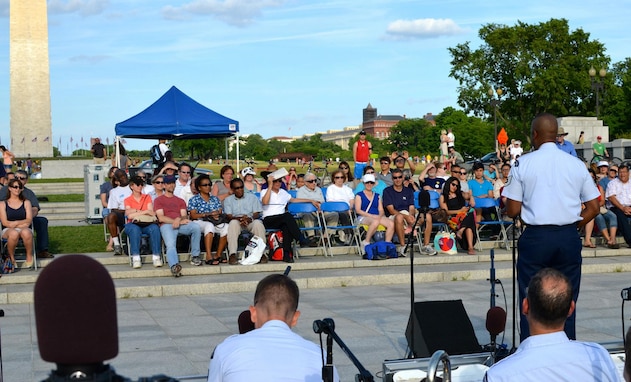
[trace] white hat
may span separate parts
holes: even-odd
[[[375,182],[376,180],[374,174],[365,174],[362,178],[362,182],[364,183],[369,182]]]
[[[256,176],[256,172],[251,168],[253,167],[246,167],[241,170],[241,174],[242,178],[245,178],[246,175],[251,175]]]
[[[609,167],[609,163],[606,161],[599,161],[597,164],[597,166],[598,168],[604,166]]]

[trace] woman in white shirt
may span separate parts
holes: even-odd
[[[334,201],[347,203],[350,209],[352,210],[354,206],[354,200],[355,196],[351,188],[344,184],[346,180],[346,177],[343,171],[338,169],[332,173],[332,177],[333,183],[327,188],[326,199],[327,202],[334,202]],[[346,232],[343,230],[339,230],[338,233],[339,244],[347,245],[351,238],[352,237],[351,232]],[[351,225],[350,211],[348,212],[343,212],[339,213],[339,225]]]

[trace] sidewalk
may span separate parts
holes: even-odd
[[[247,292],[135,299],[117,299],[120,355],[110,362],[121,375],[134,379],[162,373],[175,377],[206,374],[210,355],[214,347],[226,337],[237,332],[237,315],[252,302],[253,290]],[[312,332],[313,320],[329,317],[334,318],[337,333],[363,364],[379,382],[383,360],[401,358],[406,355],[405,331],[410,309],[410,285],[391,285],[305,289],[301,290],[300,309],[302,314],[295,331],[318,344],[318,336]],[[577,332],[579,340],[601,342],[622,341],[620,290],[630,285],[629,274],[624,273],[584,274],[577,309]],[[40,381],[55,365],[41,361],[37,346],[36,331],[32,304],[11,304],[3,306],[5,317],[0,319],[4,375],[7,381]],[[489,304],[489,283],[483,280],[416,283],[416,301],[462,299],[481,345],[490,342],[485,327],[485,319]],[[357,371],[339,347],[334,346],[333,358],[343,381],[353,381]],[[511,311],[509,308],[505,338],[499,337],[498,342],[511,344],[512,330]],[[502,282],[507,301],[511,302],[512,280],[504,278]],[[497,305],[504,306],[503,289],[497,285]],[[628,312],[624,324],[629,327]]]

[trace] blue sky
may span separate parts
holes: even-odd
[[[115,124],[140,112],[174,85],[202,104],[240,122],[241,134],[259,133],[266,138],[277,135],[292,136],[361,124],[362,108],[370,102],[382,114],[396,114],[419,118],[427,112],[438,113],[446,106],[456,106],[457,82],[448,77],[450,56],[446,49],[467,41],[478,47],[477,32],[482,25],[490,23],[513,25],[518,21],[536,23],[554,18],[568,18],[572,29],[582,28],[604,44],[614,63],[630,56],[631,34],[627,33],[631,6],[630,0],[612,0],[605,5],[592,1],[551,1],[371,0],[119,0],[48,0],[50,70],[54,146],[61,140],[64,155],[70,136],[76,142],[94,135],[112,141]],[[3,144],[9,143],[9,0],[0,0],[0,135]],[[127,148],[150,148],[152,141],[128,140]]]

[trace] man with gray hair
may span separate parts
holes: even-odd
[[[297,190],[297,198],[313,200],[319,203],[318,206],[325,201],[323,193],[320,187],[317,186],[317,176],[313,173],[308,173],[304,175],[305,185]],[[338,224],[339,215],[335,212],[325,212],[324,216],[327,226],[337,226]],[[308,214],[302,214],[302,219],[305,227],[314,227],[317,217],[317,213],[313,212]],[[318,245],[317,241],[315,238],[315,230],[306,230],[310,247],[314,247]]]

